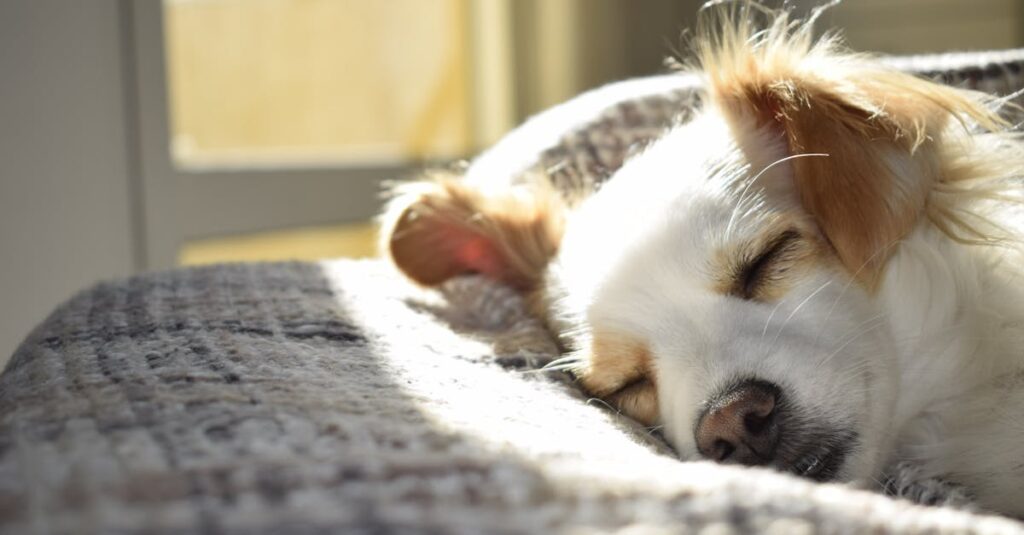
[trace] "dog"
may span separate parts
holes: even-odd
[[[755,4],[706,9],[695,35],[693,71],[702,79],[703,102],[690,121],[674,127],[630,159],[600,187],[566,194],[541,177],[495,186],[441,176],[400,187],[385,216],[382,243],[387,256],[413,281],[430,287],[460,274],[477,273],[517,288],[562,341],[567,355],[555,366],[571,371],[589,393],[644,424],[659,427],[681,457],[772,468],[817,481],[837,481],[876,487],[899,471],[914,482],[941,481],[963,491],[979,508],[1024,516],[1024,265],[1018,245],[1024,146],[998,112],[1006,100],[941,85],[891,69],[874,58],[846,51],[836,35],[812,36],[813,18],[801,21],[783,10],[765,19]]]

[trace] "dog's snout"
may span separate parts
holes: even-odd
[[[780,389],[772,383],[758,380],[747,380],[726,390],[711,400],[699,419],[695,432],[696,442],[699,450],[704,456],[720,462],[753,465],[767,464],[772,461],[779,438],[778,416]]]

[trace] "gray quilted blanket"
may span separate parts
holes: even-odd
[[[229,265],[157,273],[99,285],[71,299],[30,335],[0,378],[0,531],[7,533],[811,533],[1020,533],[1023,526],[1008,520],[945,509],[923,507],[842,486],[814,484],[775,473],[676,460],[651,430],[639,428],[582,396],[563,374],[536,371],[536,366],[556,356],[552,340],[511,291],[476,278],[455,279],[439,291],[417,290],[379,261]]]

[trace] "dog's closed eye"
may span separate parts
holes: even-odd
[[[723,254],[725,265],[715,270],[717,281],[715,285],[719,292],[747,300],[758,301],[772,301],[784,294],[787,287],[786,281],[801,264],[811,256],[812,247],[800,232],[792,227],[781,231],[766,234],[765,237],[747,242]]]
[[[652,379],[645,375],[640,378],[630,382],[611,394],[605,396],[606,401],[612,406],[623,413],[628,415],[646,425],[650,425],[656,422],[658,415],[658,405],[656,388]]]
[[[794,230],[787,230],[772,238],[761,252],[749,260],[747,264],[742,266],[736,277],[736,295],[745,299],[757,299],[759,288],[776,283],[785,273],[793,252],[798,248],[799,233]]]
[[[587,392],[604,400],[616,410],[647,425],[653,424],[658,419],[658,404],[652,356],[646,343],[625,333],[597,330],[582,365],[576,374],[583,387]]]

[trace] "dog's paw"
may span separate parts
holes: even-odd
[[[908,462],[902,462],[897,464],[889,470],[883,485],[883,492],[887,495],[908,500],[921,505],[948,507],[970,511],[978,510],[971,495],[965,487],[939,478],[922,476],[920,468]]]

